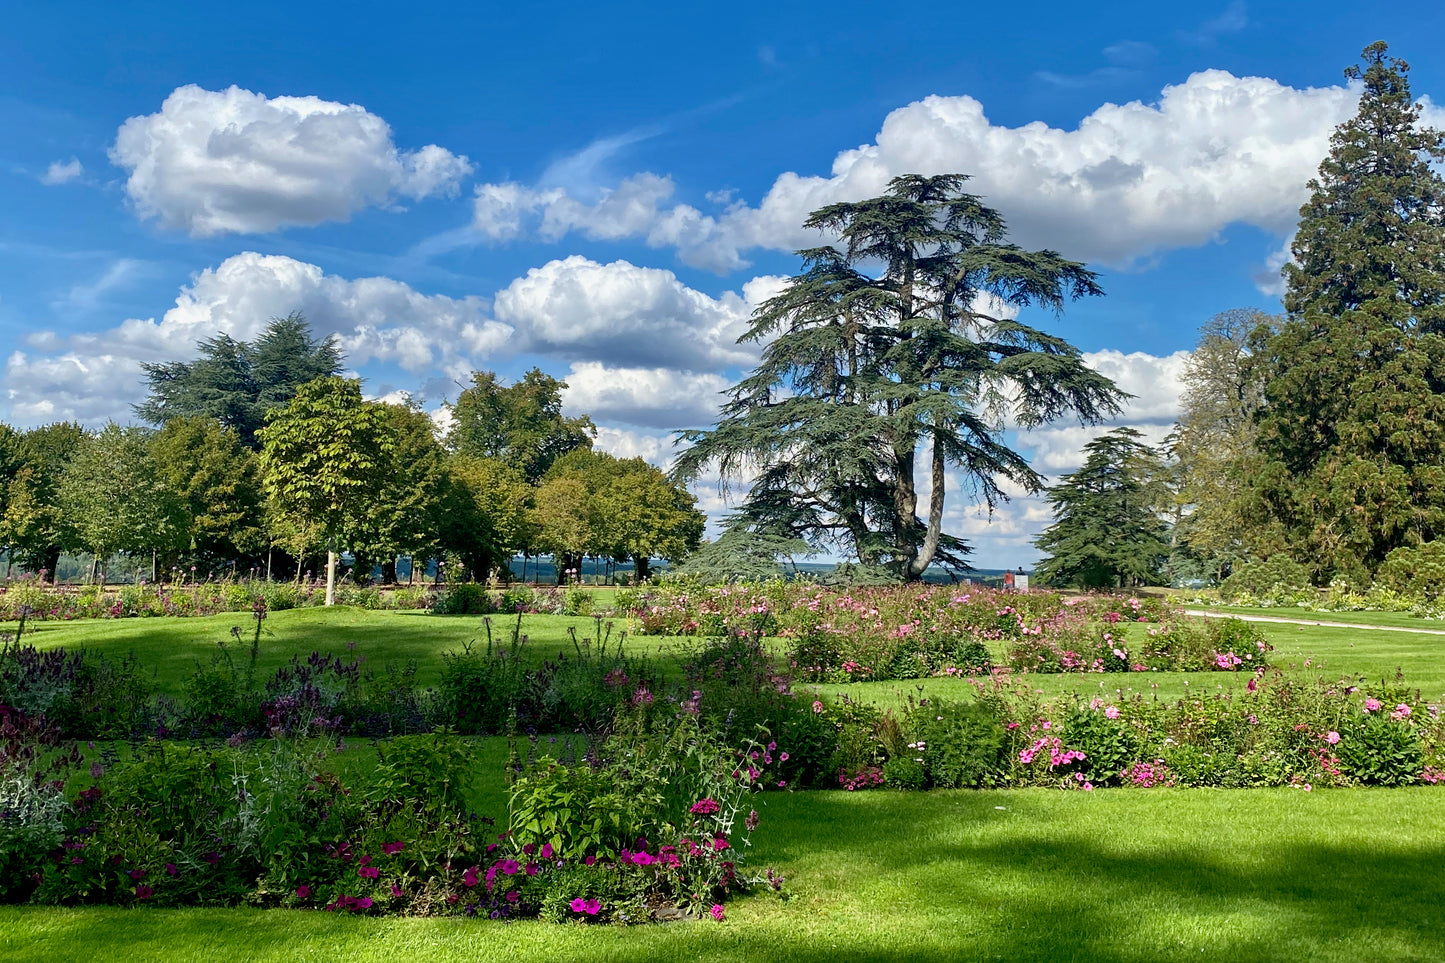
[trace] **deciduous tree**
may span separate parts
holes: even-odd
[[[281,514],[320,526],[327,548],[326,605],[334,604],[336,561],[340,542],[363,524],[382,492],[393,461],[394,439],[381,404],[363,401],[358,381],[326,376],[301,386],[284,407],[270,409],[265,427],[260,430],[262,479],[269,499]]]

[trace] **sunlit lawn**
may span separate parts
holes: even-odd
[[[768,795],[750,865],[774,865],[787,875],[795,897],[786,903],[761,894],[729,904],[727,920],[620,929],[470,920],[361,919],[294,911],[6,908],[0,911],[0,960],[48,961],[437,960],[997,960],[1437,961],[1445,958],[1445,875],[1438,871],[1445,854],[1445,791],[1421,788],[1398,790],[1146,790],[871,793],[816,792]]]
[[[1106,961],[1203,960],[1332,961],[1445,959],[1445,790],[1424,787],[1398,790],[1142,790],[892,793],[813,792],[766,795],[751,866],[775,865],[790,878],[791,901],[756,895],[730,904],[727,923],[684,923],[629,929],[474,921],[340,918],[326,913],[235,909],[0,908],[0,959],[11,960],[443,960],[1095,960]],[[316,649],[344,652],[349,641],[371,664],[416,659],[423,684],[435,679],[441,653],[485,636],[481,619],[338,608],[273,613],[262,641],[263,669]],[[1408,633],[1265,624],[1277,662],[1305,675],[1392,674],[1398,666],[1429,695],[1445,692],[1444,639]],[[206,618],[38,624],[33,642],[135,653],[173,691],[234,625],[250,628],[245,613]],[[1049,693],[1125,690],[1165,698],[1242,683],[1245,677],[1226,673],[1028,676],[1027,683]],[[477,810],[498,815],[505,810],[504,739],[478,740]],[[965,695],[965,680],[928,680],[820,687],[889,704],[916,693]],[[593,620],[527,615],[522,624],[539,655],[572,648],[566,628],[593,635]],[[672,663],[693,641],[637,637],[627,647]],[[375,763],[364,739],[332,763],[341,772]],[[493,618],[494,636],[509,637],[514,620]]]

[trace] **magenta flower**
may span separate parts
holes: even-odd
[[[296,888],[296,896],[301,899],[308,899],[310,895],[310,889],[309,885],[303,884]]]
[[[715,920],[719,922],[723,921],[725,917],[725,912],[723,906],[720,904],[715,904],[710,908],[710,913]]]
[[[586,866],[591,866],[595,865],[596,861],[596,857],[593,855],[588,855],[583,861]]]
[[[509,876],[514,875],[519,871],[520,867],[517,861],[509,859],[504,861],[501,866],[501,872],[505,875]]]
[[[379,869],[375,867],[360,867],[358,870],[358,875],[364,878],[375,879],[379,877]]]
[[[546,860],[550,860],[554,854],[554,850],[550,842],[543,844],[540,853],[541,857]]]
[[[531,876],[536,876],[540,868],[536,862],[529,861],[526,865],[525,870],[526,875]]]
[[[391,892],[394,898],[401,898],[403,895],[403,891],[398,884],[393,884],[391,887]]]
[[[144,884],[140,884],[135,887],[135,894],[138,899],[148,899],[153,893],[153,889],[149,886]]]
[[[388,855],[402,851],[405,847],[405,843],[401,841],[385,844],[382,847],[383,852]]]
[[[718,803],[710,797],[706,797],[694,803],[689,812],[696,815],[710,815],[716,813],[720,808]]]
[[[572,911],[589,915],[595,915],[599,912],[601,907],[599,902],[595,899],[586,899],[579,897],[572,900],[569,905]]]
[[[474,887],[478,883],[477,867],[470,867],[463,873],[463,883],[468,887]]]

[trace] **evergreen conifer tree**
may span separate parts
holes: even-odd
[[[1157,452],[1142,442],[1139,432],[1127,427],[1114,429],[1085,446],[1085,465],[1046,491],[1052,505],[1056,521],[1035,540],[1035,545],[1047,555],[1034,571],[1041,583],[1057,586],[1074,585],[1086,588],[1110,588],[1144,584],[1156,578],[1169,551],[1166,527],[1159,514],[1159,493],[1155,490],[1161,467]]]
[[[1319,579],[1341,575],[1363,582],[1393,548],[1432,540],[1445,531],[1445,182],[1431,165],[1445,159],[1445,135],[1418,125],[1420,109],[1411,99],[1407,63],[1388,56],[1384,42],[1365,48],[1362,67],[1351,67],[1346,75],[1364,84],[1357,115],[1337,128],[1302,213],[1292,249],[1295,263],[1287,266],[1286,322],[1265,349],[1266,401],[1259,420],[1259,445],[1265,460],[1258,479],[1260,491],[1288,533],[1292,555],[1315,566]]]

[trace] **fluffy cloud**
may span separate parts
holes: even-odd
[[[659,247],[674,247],[686,263],[721,271],[736,268],[749,248],[789,250],[819,242],[800,226],[809,212],[825,204],[874,196],[898,173],[970,172],[972,188],[1005,214],[1015,240],[1028,247],[1053,247],[1076,259],[1120,266],[1171,248],[1205,244],[1231,223],[1247,223],[1281,235],[1291,229],[1333,127],[1353,112],[1359,91],[1343,87],[1296,89],[1267,78],[1238,76],[1210,69],[1164,89],[1156,103],[1104,104],[1069,131],[1037,122],[1014,128],[992,124],[979,101],[969,96],[931,96],[889,113],[874,142],[837,154],[829,177],[783,173],[756,207],[737,202],[712,215],[685,204],[666,206],[672,182],[648,173],[632,178],[595,204],[585,204],[560,190],[534,191],[507,184],[514,202],[500,222],[519,232],[526,216],[541,213],[539,229],[549,237],[570,229],[595,237],[633,236]],[[478,190],[477,228],[499,220],[486,199],[496,184]]]
[[[744,285],[742,293],[728,292],[716,299],[686,286],[671,271],[637,266],[620,260],[605,265],[576,255],[532,269],[495,296],[495,318],[516,328],[521,348],[572,360],[588,360],[634,367],[663,367],[697,371],[755,362],[758,350],[752,345],[738,345],[735,340],[744,332],[754,306],[777,291],[783,279],[758,277]]]
[[[564,379],[568,385],[563,401],[569,415],[586,414],[595,420],[655,429],[673,429],[710,426],[715,422],[723,391],[731,384],[729,379],[714,373],[699,373],[663,368],[611,368],[599,362],[575,362]]]
[[[54,161],[50,164],[41,179],[42,183],[49,186],[62,185],[80,178],[83,173],[83,166],[77,158],[73,157],[67,162]]]
[[[470,369],[473,358],[483,358],[508,344],[511,328],[487,317],[485,300],[421,294],[403,283],[382,276],[351,280],[324,273],[319,267],[289,258],[245,252],[197,275],[160,321],[131,319],[108,331],[64,337],[45,331],[27,338],[29,352],[15,351],[6,362],[5,380],[11,420],[28,423],[69,417],[85,422],[129,418],[129,404],[143,395],[141,363],[193,357],[196,341],[224,333],[243,341],[256,337],[271,318],[298,310],[305,314],[319,336],[336,335],[350,365],[359,366],[374,362],[393,364],[416,375],[441,369],[460,375]]]
[[[234,86],[217,92],[186,84],[167,96],[158,113],[129,118],[120,128],[110,154],[112,162],[130,172],[125,189],[142,218],[157,218],[161,226],[203,236],[231,233],[265,233],[289,225],[312,225],[346,218],[366,206],[388,204],[398,197],[417,199],[437,194],[453,194],[472,168],[468,160],[433,144],[406,153],[396,149],[388,123],[357,105],[345,105],[311,96],[270,98]]]

